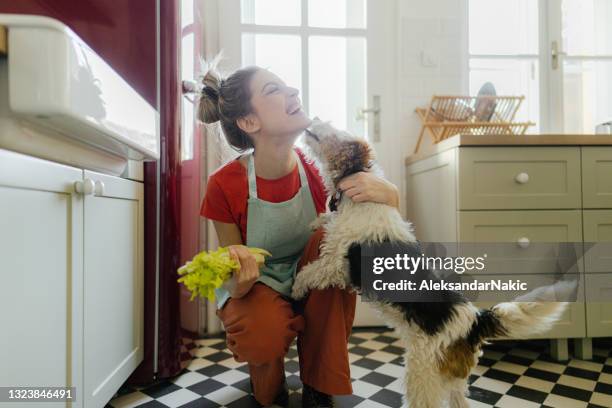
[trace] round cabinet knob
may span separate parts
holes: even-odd
[[[529,176],[527,173],[523,172],[520,173],[515,176],[515,181],[520,184],[526,184],[529,180]]]
[[[522,237],[517,240],[518,247],[525,248],[529,247],[530,243],[530,240],[526,237]]]
[[[104,194],[105,186],[103,182],[99,180],[97,180],[95,181],[94,194],[97,196],[103,196]]]
[[[89,195],[93,194],[95,188],[95,184],[93,180],[87,178],[82,181],[79,181],[75,182],[75,191],[80,194],[85,195]]]

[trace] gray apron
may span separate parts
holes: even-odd
[[[247,219],[247,246],[267,249],[273,255],[267,258],[265,263],[260,270],[260,276],[257,281],[266,285],[283,295],[289,297],[297,269],[297,264],[312,233],[309,226],[317,215],[304,168],[300,158],[296,157],[298,165],[301,186],[296,195],[287,201],[276,203],[264,201],[258,198],[253,154],[250,154],[248,160],[248,183],[249,193]],[[221,309],[230,297],[229,292],[222,287],[215,290],[218,308]]]

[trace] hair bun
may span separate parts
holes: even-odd
[[[214,123],[220,120],[219,107],[220,88],[223,81],[218,73],[213,69],[209,69],[202,78],[202,88],[200,94],[198,105],[198,120],[207,124]]]
[[[219,95],[218,89],[216,89],[210,86],[205,85],[202,89],[202,94],[203,92],[206,96],[214,101],[218,101]]]

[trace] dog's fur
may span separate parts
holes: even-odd
[[[467,379],[471,370],[477,363],[483,345],[487,340],[502,336],[520,338],[548,330],[564,311],[566,302],[541,302],[501,303],[490,309],[480,310],[456,292],[444,292],[442,301],[430,303],[374,301],[372,305],[380,312],[385,320],[394,327],[406,344],[404,360],[406,369],[404,402],[414,408],[439,408],[446,399],[453,408],[469,407],[465,394],[467,390]],[[292,291],[294,299],[302,299],[311,288],[323,289],[331,286],[360,291],[361,279],[360,245],[388,242],[404,245],[416,242],[411,223],[403,220],[398,210],[388,205],[371,202],[356,203],[344,195],[337,204],[337,211],[325,214],[313,224],[313,228],[322,225],[326,232],[321,245],[320,258],[308,264],[297,274]],[[375,161],[372,149],[365,140],[335,129],[328,124],[315,119],[307,132],[306,141],[311,156],[317,163],[329,194],[337,197],[338,183],[342,178],[360,171],[372,172],[382,177],[382,172]]]

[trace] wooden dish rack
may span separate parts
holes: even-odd
[[[513,122],[517,112],[525,96],[499,96],[482,95],[478,96],[433,96],[428,108],[417,108],[416,112],[422,121],[422,125],[414,153],[418,152],[424,134],[427,129],[435,144],[451,136],[459,134],[484,135],[498,134],[503,135],[523,135],[529,127],[536,124],[532,122]]]

